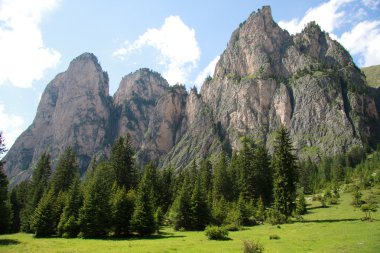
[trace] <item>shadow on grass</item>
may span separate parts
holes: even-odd
[[[0,246],[15,245],[19,244],[21,243],[17,240],[9,239],[0,239]]]
[[[324,209],[327,209],[331,207],[329,206],[316,206],[314,207],[308,207],[307,210]]]
[[[126,240],[144,240],[146,239],[151,240],[155,240],[171,238],[179,238],[186,237],[183,235],[175,235],[171,233],[161,233],[159,234],[152,235],[148,236],[145,236],[131,235],[124,237],[110,237],[100,238],[96,238],[94,239],[107,240],[117,241]]]
[[[355,219],[350,218],[346,219],[331,219],[315,220],[304,220],[298,221],[301,223],[330,223],[341,222],[354,221],[358,221],[361,219]]]

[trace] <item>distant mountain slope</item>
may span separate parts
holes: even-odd
[[[56,76],[48,85],[43,94],[33,123],[16,141],[4,158],[7,162],[4,168],[14,184],[31,176],[34,164],[43,151],[48,151],[55,160],[63,149],[70,145],[77,151],[82,173],[86,170],[91,158],[95,155],[107,155],[111,145],[117,137],[130,133],[137,151],[137,158],[140,165],[154,159],[162,166],[172,166],[179,169],[185,167],[194,159],[198,160],[212,153],[227,152],[239,148],[241,136],[248,135],[265,144],[271,152],[273,145],[273,133],[283,124],[289,129],[296,151],[301,159],[310,158],[315,159],[348,151],[354,147],[376,146],[380,138],[380,123],[379,119],[380,99],[379,89],[368,87],[365,78],[353,62],[348,52],[336,41],[332,39],[313,22],[307,25],[302,32],[293,36],[278,26],[273,20],[270,7],[266,6],[253,13],[232,33],[231,38],[216,67],[214,77],[206,79],[199,94],[195,89],[186,92],[185,86],[172,86],[158,73],[145,68],[124,76],[116,93],[111,97],[108,90],[108,77],[93,54],[85,53],[72,61],[67,71]]]
[[[371,66],[362,68],[362,70],[364,73],[365,74],[368,85],[372,87],[380,87],[380,65],[373,65],[375,66]]]

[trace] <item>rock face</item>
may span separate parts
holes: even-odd
[[[271,151],[273,143],[273,134],[283,123],[289,130],[300,159],[309,157],[316,159],[321,156],[345,152],[356,146],[376,145],[380,138],[380,91],[367,86],[365,78],[348,53],[339,43],[333,40],[314,23],[308,24],[302,32],[293,36],[278,26],[273,20],[270,7],[264,7],[253,14],[234,31],[226,49],[222,54],[216,67],[214,77],[205,80],[200,93],[193,89],[188,91],[182,86],[171,86],[157,73],[143,68],[124,77],[112,99],[108,93],[108,78],[93,55],[86,53],[73,60],[66,72],[58,75],[47,87],[42,97],[34,122],[18,139],[5,158],[7,174],[16,182],[30,176],[33,165],[43,151],[47,150],[55,159],[69,144],[77,151],[82,171],[86,169],[90,159],[94,154],[101,153],[107,154],[109,147],[118,136],[131,134],[135,147],[139,150],[138,159],[141,165],[150,160],[156,160],[162,166],[184,167],[194,159],[205,157],[211,153],[218,153],[223,149],[228,152],[239,147],[241,136],[248,135],[264,143]]]

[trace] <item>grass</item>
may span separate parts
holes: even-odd
[[[339,204],[322,209],[319,202],[309,202],[309,213],[303,217],[303,221],[278,226],[264,225],[248,227],[241,231],[229,232],[229,240],[219,241],[208,240],[203,232],[180,232],[174,231],[170,228],[164,228],[162,234],[143,239],[138,238],[93,240],[87,239],[64,239],[60,238],[38,239],[29,234],[18,233],[18,234],[0,236],[0,253],[21,252],[57,252],[61,253],[76,252],[162,252],[238,252],[243,252],[243,240],[249,240],[258,241],[263,244],[266,253],[285,252],[332,252],[336,253],[341,252],[347,253],[352,252],[380,252],[380,227],[379,212],[372,215],[376,220],[372,222],[364,222],[359,219],[364,216],[362,212],[349,204],[352,200],[350,193],[343,193]],[[270,235],[277,235],[279,240],[270,240]],[[380,194],[379,188],[374,191]]]
[[[366,79],[369,86],[375,87],[379,87],[380,85],[380,65],[376,65],[374,66],[373,66],[362,68],[362,70],[366,76]]]

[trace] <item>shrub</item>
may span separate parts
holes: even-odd
[[[238,231],[242,228],[237,224],[235,223],[231,223],[225,226],[225,228],[229,231]]]
[[[267,220],[271,225],[274,225],[287,223],[288,219],[287,218],[284,214],[282,214],[277,210],[273,209],[269,209],[268,211]]]
[[[243,252],[246,253],[260,253],[264,252],[264,248],[262,244],[261,243],[248,240],[244,240],[243,243]]]
[[[272,240],[276,240],[280,239],[280,236],[276,234],[273,234],[269,236],[269,239]]]
[[[207,226],[205,229],[205,233],[208,238],[208,239],[213,240],[222,240],[227,238],[228,234],[228,232],[226,228],[225,227],[211,226]]]

